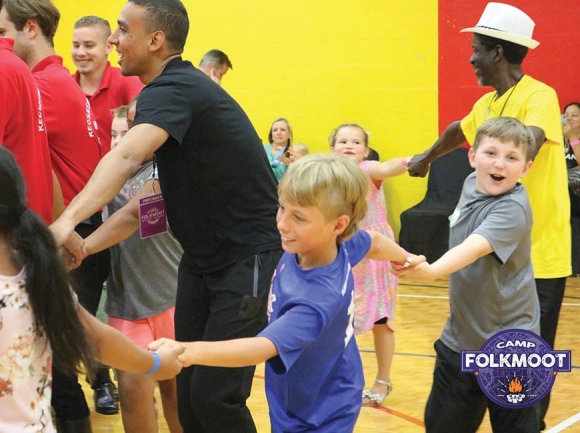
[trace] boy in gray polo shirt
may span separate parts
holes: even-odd
[[[525,126],[514,118],[501,117],[488,120],[480,126],[469,154],[470,163],[475,170],[465,181],[461,197],[454,213],[450,218],[450,250],[432,265],[426,262],[399,272],[399,276],[408,276],[414,279],[430,281],[449,274],[450,313],[440,338],[435,344],[437,355],[432,389],[425,412],[425,423],[428,432],[475,432],[480,424],[487,407],[494,432],[538,432],[539,428],[534,408],[514,409],[503,408],[488,400],[481,390],[473,373],[461,373],[460,350],[479,350],[486,340],[500,330],[512,328],[529,330],[539,334],[540,312],[530,257],[531,243],[532,213],[525,188],[517,181],[526,175],[532,164],[534,138]]]

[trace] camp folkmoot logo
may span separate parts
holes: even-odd
[[[546,342],[536,334],[526,330],[511,329],[501,331],[487,340],[479,351],[465,350],[461,352],[461,372],[475,372],[479,385],[486,396],[498,405],[508,408],[522,408],[531,406],[542,400],[549,393],[558,372],[571,372],[571,351],[567,350],[553,351]]]

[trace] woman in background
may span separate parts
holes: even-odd
[[[291,154],[289,148],[291,146],[293,137],[292,129],[287,119],[283,118],[278,118],[273,122],[268,135],[268,144],[264,145],[271,166],[278,181],[281,179],[291,161]]]

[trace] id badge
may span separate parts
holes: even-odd
[[[142,197],[139,200],[140,237],[144,239],[167,232],[167,220],[164,200],[161,194],[153,194],[148,196]]]

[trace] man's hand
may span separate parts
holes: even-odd
[[[61,250],[61,254],[65,260],[65,264],[68,270],[78,267],[82,261],[87,255],[87,253],[84,247],[84,239],[73,230],[75,226],[73,221],[63,216],[62,216],[49,227],[52,232],[58,247],[64,247],[66,251]]]
[[[75,257],[76,266],[77,268],[87,255],[86,249],[84,247],[84,239],[77,233],[73,231],[73,232],[64,245],[71,254]]]
[[[49,228],[52,232],[56,243],[58,247],[59,247],[65,244],[71,236],[74,231],[75,226],[74,222],[63,215],[60,217],[49,226]]]
[[[429,163],[425,161],[425,157],[423,154],[419,154],[412,157],[408,162],[407,166],[409,175],[413,177],[424,177],[428,174],[430,165]]]

